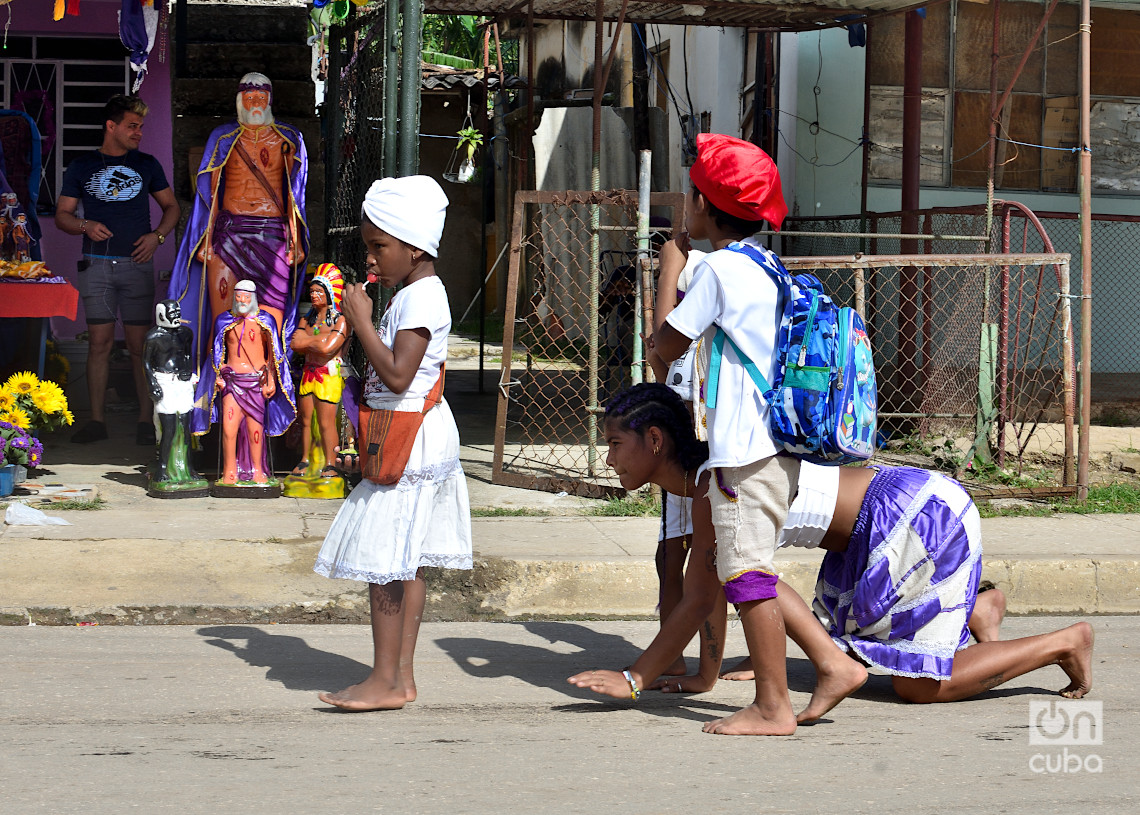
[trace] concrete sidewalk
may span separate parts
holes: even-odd
[[[136,463],[66,464],[53,467],[53,479],[70,485],[93,484],[105,502],[103,510],[51,512],[70,521],[71,526],[28,527],[0,525],[0,620],[6,624],[96,622],[100,623],[356,622],[368,619],[364,584],[323,578],[311,572],[315,554],[340,502],[285,498],[269,501],[211,498],[159,501],[145,497],[145,480]],[[503,619],[522,615],[632,617],[653,615],[658,593],[654,559],[658,522],[651,518],[597,517],[581,515],[587,500],[494,486],[487,483],[486,450],[463,448],[474,507],[526,507],[555,514],[545,517],[478,517],[473,520],[476,566],[473,572],[438,572],[429,580],[429,620]],[[1140,614],[1140,514],[983,519],[984,575],[1007,593],[1011,613]],[[820,553],[784,549],[776,562],[787,581],[803,594],[811,596]]]

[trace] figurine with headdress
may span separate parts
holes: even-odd
[[[333,465],[339,440],[338,411],[344,388],[342,353],[350,330],[340,309],[344,283],[343,275],[335,264],[325,263],[318,266],[309,287],[311,308],[300,320],[291,340],[291,349],[304,357],[301,380],[298,390],[298,414],[300,419],[303,456],[286,481],[285,494],[296,497],[343,497],[344,482]]]

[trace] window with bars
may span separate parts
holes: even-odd
[[[130,70],[126,50],[116,38],[9,37],[5,60],[0,65],[0,100],[5,108],[23,111],[37,123],[42,145],[42,166],[38,209],[45,214],[53,211],[66,166],[76,156],[100,146],[102,142],[101,110],[111,95],[130,92]]]
[[[921,183],[933,186],[984,187],[987,181],[993,6],[955,0],[928,8],[923,26],[921,161]],[[1078,108],[1079,9],[1063,2],[1056,7],[1018,77],[998,123],[995,183],[997,189],[1070,192],[1076,188]],[[1140,149],[1140,135],[1131,123],[1140,119],[1140,63],[1134,56],[1140,49],[1140,11],[1094,6],[1091,34],[1093,187],[1100,190],[1140,191],[1140,176],[1134,159]],[[902,96],[905,53],[904,18],[896,14],[874,22],[867,55],[868,80],[871,84],[870,137],[873,144],[870,171],[871,180],[896,181],[901,178]],[[1048,6],[1043,2],[1003,2],[1000,7],[998,93],[1005,91]]]

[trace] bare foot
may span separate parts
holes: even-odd
[[[233,471],[224,471],[219,481],[224,484],[235,484],[237,479],[236,469]]]
[[[968,625],[970,630],[977,642],[999,641],[1000,637],[1000,628],[1006,609],[1006,599],[1004,593],[997,589],[991,589],[978,595],[974,609],[969,619]]]
[[[401,665],[401,675],[404,687],[406,702],[412,702],[416,700],[417,696],[417,690],[413,674],[413,668],[409,665],[407,666]]]
[[[260,484],[264,484],[268,482],[268,477],[265,472],[259,471],[255,471],[253,479],[254,482]]]
[[[764,714],[756,703],[754,703],[727,717],[707,722],[702,728],[705,733],[724,735],[790,735],[795,732],[797,722],[790,709],[771,717]]]
[[[393,710],[403,708],[407,701],[406,689],[401,685],[394,687],[371,678],[336,693],[323,692],[317,695],[322,702],[346,710],[356,712],[379,710]]]
[[[680,656],[667,668],[663,671],[662,676],[685,676],[687,673],[687,669],[685,660],[683,656]]]
[[[756,678],[751,665],[751,661],[750,657],[746,657],[732,667],[726,670],[720,674],[720,678],[731,681],[752,681]]]
[[[817,682],[808,705],[797,717],[797,722],[802,724],[816,721],[852,693],[859,689],[866,683],[868,675],[865,667],[849,657],[843,656],[830,661],[825,665],[817,668]]]
[[[1058,663],[1072,681],[1059,693],[1065,698],[1078,699],[1086,695],[1091,688],[1092,674],[1091,659],[1095,632],[1087,622],[1080,622],[1064,630],[1071,632],[1075,641],[1072,650],[1060,659]]]

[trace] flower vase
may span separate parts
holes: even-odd
[[[0,466],[0,497],[11,495],[14,490],[14,473],[16,465],[9,464],[9,465]]]
[[[23,483],[27,480],[28,468],[24,465],[15,464],[10,466],[14,467],[13,480],[13,485],[18,485]]]

